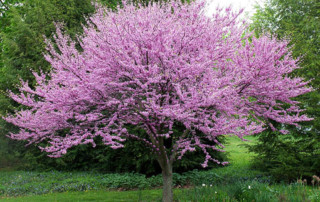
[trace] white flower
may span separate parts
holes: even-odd
[[[210,184],[210,187],[212,187],[212,184]]]
[[[203,184],[202,184],[203,187],[207,185]]]
[[[251,186],[249,184],[248,189],[251,189]]]
[[[215,191],[215,194],[217,194],[217,191]]]

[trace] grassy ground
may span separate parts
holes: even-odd
[[[161,201],[161,189],[149,189],[161,185],[161,180],[160,176],[149,179],[145,179],[143,176],[133,175],[102,175],[83,173],[72,173],[67,175],[64,173],[52,173],[0,172],[0,200],[9,201],[37,201],[41,202],[50,201],[134,201]],[[236,137],[228,137],[228,143],[225,149],[229,153],[230,163],[228,166],[208,171],[191,172],[184,175],[175,175],[175,184],[187,184],[191,181],[199,186],[189,188],[175,189],[174,193],[176,201],[283,201],[320,201],[320,191],[319,187],[313,188],[301,184],[281,185],[271,185],[268,177],[263,176],[259,171],[249,169],[250,161],[254,154],[249,153],[245,145],[252,144],[256,141],[254,137],[247,137],[248,141],[244,142]],[[13,194],[18,192],[27,195],[32,192],[33,196],[6,197],[1,194],[1,189]],[[147,190],[121,191],[125,185],[128,189],[139,186],[143,189],[147,188]],[[106,187],[110,187],[119,191],[107,191]],[[12,186],[11,193],[6,189],[8,186]],[[41,184],[36,188],[35,184]],[[51,189],[49,191],[43,188]]]
[[[221,168],[216,169],[216,173],[220,175],[229,174],[235,175],[250,176],[262,174],[258,171],[250,169],[250,162],[254,154],[253,153],[249,153],[247,147],[246,149],[246,145],[253,145],[257,141],[255,137],[251,136],[247,136],[245,139],[248,141],[243,141],[237,137],[235,136],[231,136],[227,138],[227,142],[226,146],[224,150],[228,152],[228,156],[230,164],[228,166]]]
[[[4,201],[21,202],[59,202],[63,201],[64,202],[77,202],[77,201],[81,202],[85,201],[106,202],[135,201],[158,201],[161,197],[161,190],[157,189],[158,190],[153,190],[131,191],[106,191],[102,190],[96,191],[72,192],[57,193],[40,195],[34,196],[29,196],[3,199]]]
[[[255,137],[251,136],[247,136],[245,139],[248,141],[243,141],[237,137],[235,136],[231,136],[227,139],[228,141],[225,149],[228,153],[229,151],[229,156],[231,167],[236,168],[234,167],[247,169],[250,163],[251,158],[254,154],[253,153],[249,153],[247,147],[246,149],[246,145],[254,145],[257,141]]]

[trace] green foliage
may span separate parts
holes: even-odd
[[[319,147],[319,142],[313,142],[316,141],[313,137],[304,136],[306,137],[300,137],[302,136],[295,137],[292,135],[284,135],[274,132],[267,131],[260,135],[259,136],[259,144],[252,146],[250,150],[256,152],[258,155],[254,158],[253,162],[253,166],[264,171],[266,171],[271,175],[278,181],[294,181],[299,178],[306,178],[310,179],[312,175],[319,174],[319,169],[320,165],[318,160],[319,154],[316,156],[316,152]]]
[[[126,191],[122,192],[116,191],[95,190],[80,192],[72,192],[56,193],[40,195],[21,197],[17,197],[7,198],[5,199],[9,201],[20,202],[30,201],[35,202],[50,202],[54,201],[73,202],[91,201],[98,202],[105,202],[128,201],[149,201],[160,202],[161,196],[161,190],[157,189],[158,190],[148,190],[130,191]],[[174,189],[175,193],[181,190],[175,190]]]
[[[113,201],[117,199],[120,201],[132,200],[143,201],[154,201],[161,200],[160,190],[147,190],[141,191],[143,189],[160,188],[162,181],[161,176],[157,176],[146,178],[142,175],[136,174],[110,174],[88,173],[79,172],[75,173],[53,172],[2,172],[0,175],[0,197],[35,195],[43,195],[17,198],[11,199],[17,201],[36,201],[41,198],[45,201],[51,201],[64,196],[71,201],[84,200],[91,195],[90,199],[96,201],[100,199],[101,195],[104,196],[102,201]],[[318,201],[320,198],[320,191],[318,186],[308,187],[302,183],[284,184],[273,185],[258,178],[246,179],[235,179],[232,181],[223,181],[229,177],[224,175],[224,179],[207,183],[198,179],[198,186],[184,189],[175,189],[175,198],[179,201],[269,201]],[[206,175],[207,179],[219,179],[207,171],[202,172],[194,171],[183,175],[175,174],[174,179],[174,183],[176,187],[193,185],[189,183],[191,175]],[[139,189],[140,191],[126,191],[124,190]],[[114,189],[118,190],[117,192],[109,191]],[[59,194],[52,193],[66,192]]]
[[[8,201],[102,201],[161,201],[161,190],[153,188],[159,188],[162,184],[162,179],[160,175],[147,178],[144,175],[128,173],[122,174],[105,174],[90,172],[32,172],[17,171],[13,172],[0,172],[0,199],[4,199]],[[255,144],[255,137],[247,137],[251,142],[243,142],[236,137],[227,137],[228,143],[225,150],[232,152],[230,156],[231,161],[229,166],[213,169],[209,171],[199,171],[195,170],[181,174],[174,173],[173,179],[175,187],[174,194],[175,201],[257,201],[261,202],[286,201],[306,201],[315,202],[320,200],[320,194],[319,183],[312,186],[307,186],[303,183],[277,184],[269,177],[261,175],[261,173],[248,169],[249,161],[254,155],[248,153],[245,145],[251,145]],[[24,196],[26,197],[7,198],[7,196]],[[140,189],[137,191],[123,191],[130,189]]]
[[[131,189],[141,189],[154,188],[162,186],[162,179],[161,175],[152,176],[147,178],[145,175],[129,173],[117,174],[106,174],[94,172],[36,172],[17,171],[11,172],[6,172],[2,171],[0,174],[0,195],[13,196],[40,194],[63,191],[78,191],[106,189],[118,189],[122,190]],[[230,165],[213,169],[206,171],[193,170],[182,174],[176,173],[173,174],[173,182],[176,187],[191,186],[195,185],[200,186],[204,184],[216,186],[225,186],[239,182],[243,183],[254,180],[260,183],[272,183],[272,179],[269,177],[261,175],[261,173],[248,169],[249,158],[243,158],[246,156],[251,156],[243,145],[243,142],[238,137],[227,137],[227,141],[231,144],[226,147],[226,151],[234,151],[231,156],[231,161]],[[251,136],[250,140],[254,140]],[[251,142],[246,144],[253,144]]]
[[[293,56],[297,58],[300,57],[300,64],[303,68],[295,71],[292,75],[298,75],[310,80],[310,84],[314,89],[314,91],[305,95],[301,96],[297,99],[306,110],[304,113],[315,119],[313,121],[302,123],[300,128],[289,126],[278,126],[279,129],[285,127],[291,132],[287,135],[281,135],[276,132],[269,130],[259,135],[259,143],[251,147],[251,150],[259,155],[254,159],[255,166],[273,175],[279,180],[292,181],[302,177],[310,177],[314,174],[320,173],[320,111],[320,61],[319,57],[320,51],[320,2],[316,0],[268,0],[264,7],[258,7],[253,19],[253,23],[252,27],[258,36],[263,33],[270,33],[275,37],[282,39],[288,39],[292,46]]]
[[[42,152],[35,146],[30,145],[31,149],[24,153],[20,153],[23,155],[26,162],[23,166],[23,169],[36,170],[41,170],[45,171],[53,169],[63,171],[88,171],[111,172],[121,173],[126,172],[135,172],[145,174],[148,176],[159,174],[161,173],[161,169],[158,163],[151,153],[142,142],[132,140],[125,142],[124,147],[114,150],[104,145],[100,139],[96,139],[97,146],[94,149],[91,144],[87,145],[81,145],[73,147],[63,157],[55,159],[47,157],[47,154]],[[199,148],[197,152],[188,153],[180,160],[176,161],[173,168],[174,172],[180,173],[195,169],[203,170],[201,164],[206,158]],[[211,155],[221,162],[226,161],[226,155],[223,153],[215,151],[210,151]],[[144,131],[135,127],[131,126],[127,129],[134,134],[147,135]],[[174,128],[174,133],[177,135],[182,133],[183,129],[176,126]],[[215,163],[211,161],[206,169],[210,169],[219,166]],[[224,143],[224,137],[219,137],[220,142]]]
[[[290,201],[310,201],[317,202],[320,198],[320,192],[317,188],[313,188],[305,186],[301,184],[297,183],[289,185],[279,185],[271,186],[267,183],[260,182],[256,180],[250,181],[235,181],[234,183],[218,185],[212,185],[204,184],[204,186],[196,187],[190,190],[183,190],[179,200],[184,201],[252,201],[267,202]]]
[[[56,171],[46,172],[28,172],[24,171],[6,172],[2,171],[0,174],[0,196],[10,196],[33,195],[37,195],[55,192],[78,191],[109,189],[118,189],[125,190],[159,188],[162,186],[162,175],[152,176],[147,179],[145,175],[129,173],[117,174],[105,174],[93,172],[60,172]],[[235,182],[244,183],[254,180],[260,183],[265,183],[270,182],[268,178],[260,176],[253,176],[246,178],[240,178],[230,177],[230,175],[219,176],[213,171],[200,171],[194,170],[182,174],[174,173],[173,180],[173,185],[179,187],[196,185],[200,186],[204,183],[208,185],[211,184],[217,186],[234,184]]]
[[[31,84],[35,81],[31,71],[42,72],[50,71],[49,65],[45,60],[43,56],[45,49],[44,37],[51,39],[55,30],[55,23],[63,23],[65,26],[65,32],[73,38],[82,32],[82,25],[86,22],[85,18],[89,16],[96,10],[90,0],[66,0],[62,1],[58,0],[8,0],[2,1],[0,20],[0,75],[0,115],[4,115],[8,112],[12,112],[20,107],[7,96],[7,90],[15,91],[20,78],[29,81]],[[36,150],[26,147],[16,141],[10,140],[5,136],[10,132],[15,132],[16,128],[0,119],[0,167],[9,166],[13,166],[19,161],[25,161],[19,157]],[[117,0],[103,1],[103,3],[110,7],[114,8],[116,4]]]

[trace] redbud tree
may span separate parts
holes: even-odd
[[[235,13],[230,9],[219,9],[210,17],[203,15],[204,3],[196,2],[189,4],[173,2],[164,5],[153,3],[146,7],[138,8],[132,5],[124,5],[114,13],[101,8],[88,21],[89,26],[84,27],[84,34],[79,38],[81,49],[67,36],[63,34],[62,27],[58,25],[56,36],[54,40],[56,45],[48,41],[46,59],[52,65],[52,71],[48,74],[34,73],[37,85],[33,87],[22,81],[19,94],[10,93],[11,98],[26,107],[12,115],[6,116],[5,120],[21,128],[19,133],[10,135],[12,139],[25,140],[31,143],[47,142],[47,146],[40,148],[52,157],[59,157],[67,152],[70,147],[81,144],[91,144],[95,147],[95,138],[99,136],[105,144],[114,149],[123,147],[123,141],[138,140],[144,142],[146,146],[153,153],[161,167],[164,185],[163,194],[163,201],[172,201],[172,166],[175,161],[183,157],[186,152],[201,150],[206,156],[202,165],[205,167],[209,161],[225,164],[216,160],[209,154],[209,150],[220,150],[224,147],[217,140],[218,136],[228,134],[236,135],[240,138],[263,131],[265,127],[272,127],[271,120],[285,124],[296,124],[301,121],[309,121],[308,117],[300,114],[301,110],[297,102],[291,99],[311,90],[302,78],[292,78],[287,75],[299,66],[292,57],[286,41],[278,41],[267,36],[255,38],[245,33],[246,26],[238,20],[239,13]],[[130,134],[127,129],[128,125],[134,125],[146,131],[148,138],[142,137],[137,134]],[[177,123],[185,127],[185,131],[178,135],[173,135],[173,125]],[[215,146],[203,142],[213,141]]]

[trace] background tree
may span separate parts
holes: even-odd
[[[20,106],[10,100],[5,94],[8,88],[15,92],[20,78],[27,80],[32,84],[35,81],[30,70],[38,72],[48,72],[50,68],[49,64],[44,60],[43,55],[45,49],[44,36],[51,38],[55,30],[54,22],[63,22],[65,25],[64,29],[72,37],[82,32],[82,24],[86,22],[85,18],[90,16],[95,10],[90,0],[66,0],[62,1],[50,0],[7,0],[1,2],[1,11],[0,22],[1,26],[0,35],[0,93],[0,114],[3,115],[7,112],[12,112],[20,107]],[[1,166],[5,166],[12,163],[16,156],[26,155],[32,157],[35,151],[32,147],[25,148],[23,145],[13,141],[9,141],[5,135],[17,129],[11,125],[1,120],[0,123],[0,155]],[[116,6],[114,1],[108,1],[107,4],[112,7]]]
[[[294,71],[291,76],[302,76],[312,81],[310,83],[316,91],[301,96],[297,99],[306,109],[305,113],[310,117],[314,117],[314,121],[303,123],[301,128],[291,127],[285,126],[291,133],[281,136],[271,130],[264,133],[259,136],[259,144],[251,147],[251,150],[259,154],[254,160],[255,165],[263,170],[268,172],[279,180],[291,181],[303,177],[310,177],[315,174],[319,176],[320,160],[319,158],[320,154],[320,90],[320,61],[319,57],[320,53],[320,2],[315,0],[270,0],[262,7],[258,7],[257,12],[254,16],[252,26],[255,30],[257,35],[265,33],[270,33],[275,37],[279,39],[288,39],[292,48],[292,53],[295,58],[300,58],[300,64],[303,68]],[[285,127],[279,124],[278,128]]]
[[[50,157],[60,157],[72,147],[81,144],[91,144],[95,146],[95,138],[100,137],[104,144],[114,149],[121,148],[126,140],[139,140],[148,146],[161,167],[163,179],[163,201],[172,201],[172,167],[174,162],[198,147],[205,155],[202,166],[206,167],[209,161],[220,163],[209,154],[209,150],[221,151],[220,147],[207,144],[213,141],[222,147],[216,138],[226,134],[233,134],[241,137],[263,131],[265,123],[272,125],[268,120],[273,120],[280,123],[297,125],[297,122],[311,120],[303,115],[299,115],[300,110],[296,102],[290,99],[310,91],[301,78],[291,78],[286,75],[298,68],[287,47],[287,43],[264,37],[244,43],[248,36],[242,36],[246,27],[239,25],[237,18],[239,14],[226,9],[224,14],[221,9],[210,19],[203,14],[204,3],[183,4],[174,2],[167,5],[154,4],[137,9],[134,5],[126,5],[115,12],[107,12],[102,8],[91,18],[88,27],[84,27],[84,35],[80,39],[81,52],[77,47],[77,42],[62,33],[62,28],[58,26],[55,40],[57,46],[47,41],[49,53],[45,57],[53,68],[49,75],[34,73],[37,84],[34,88],[26,82],[22,82],[21,93],[10,93],[11,98],[26,107],[13,115],[4,118],[21,129],[17,134],[11,133],[11,139],[26,140],[30,143],[44,142],[48,144],[42,150],[51,153]],[[131,132],[127,128],[131,126],[136,126],[145,132],[147,136]],[[173,129],[175,124],[181,125],[184,129],[182,133],[175,133]]]
[[[11,7],[14,6],[15,2],[16,1],[12,1],[8,0],[8,1],[1,0],[0,3],[0,26],[1,30],[0,39],[0,67],[3,67],[3,62],[1,58],[3,51],[3,44],[2,33],[10,23],[8,22],[10,21],[8,15],[9,12]],[[8,139],[1,136],[0,137],[0,157],[0,165],[7,165],[10,161],[12,165],[13,161],[14,163],[14,159],[9,157],[13,157],[7,154],[7,151],[9,151],[8,146]],[[1,100],[2,102],[3,98],[3,96]],[[3,157],[6,156],[6,158]]]

